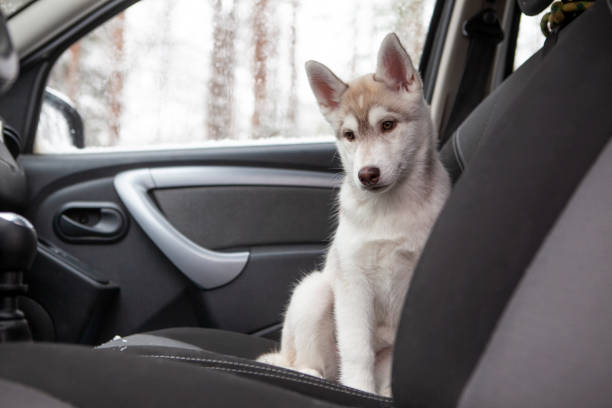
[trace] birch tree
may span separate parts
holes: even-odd
[[[108,96],[110,107],[110,136],[108,144],[114,146],[118,144],[120,136],[120,125],[122,110],[122,92],[124,81],[124,66],[123,62],[124,46],[124,41],[125,13],[121,12],[113,21],[113,26],[111,31],[112,49],[113,65],[115,68],[111,75],[109,83],[109,92]]]
[[[298,102],[297,95],[297,74],[296,53],[297,35],[296,30],[297,20],[297,16],[299,4],[299,0],[291,0],[291,23],[289,37],[289,58],[290,80],[289,93],[287,109],[287,117],[288,127],[295,127],[297,120],[297,106]]]
[[[237,14],[238,0],[228,1],[225,8],[222,0],[213,0],[213,48],[211,54],[211,74],[208,86],[207,119],[207,138],[213,140],[232,137],[234,132],[233,93],[235,78],[235,41],[237,26]]]
[[[418,66],[426,32],[426,25],[423,20],[425,4],[425,0],[396,0],[394,7],[394,13],[397,17],[396,19],[395,30],[401,38],[411,40],[404,42],[408,52],[412,58],[415,66]]]
[[[253,139],[261,138],[263,135],[261,130],[262,118],[265,112],[266,98],[267,74],[267,54],[269,41],[267,27],[267,10],[270,0],[255,0],[253,7],[253,31],[254,53],[253,69],[254,79],[254,106],[251,121]]]

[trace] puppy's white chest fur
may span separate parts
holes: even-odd
[[[376,327],[375,340],[381,347],[392,344],[392,337],[399,320],[400,307],[410,282],[415,265],[430,227],[420,214],[415,213],[412,208],[400,199],[390,205],[386,202],[381,212],[381,203],[375,208],[371,208],[372,202],[361,205],[352,198],[350,192],[342,191],[341,196],[341,203],[348,203],[340,208],[339,224],[329,256],[333,258],[329,260],[336,264],[337,268],[331,269],[335,275],[334,279],[336,291],[346,290],[344,285],[359,282],[368,287],[372,294],[373,320]]]
[[[340,273],[344,274],[343,278],[348,278],[357,273],[363,274],[373,284],[383,281],[393,280],[400,273],[410,269],[409,263],[418,249],[410,239],[409,235],[405,229],[392,222],[392,217],[385,219],[370,218],[371,226],[367,229],[357,226],[351,225],[351,221],[341,218],[336,237],[338,255],[341,260]],[[403,221],[398,224],[408,224]]]

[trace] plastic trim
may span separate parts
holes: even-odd
[[[327,188],[339,188],[341,178],[332,173],[297,170],[275,169],[244,167],[200,166],[182,167],[148,168],[126,171],[115,176],[114,185],[121,200],[135,220],[155,244],[182,273],[202,289],[211,289],[227,284],[240,275],[249,260],[249,252],[221,252],[209,250],[194,243],[173,227],[155,204],[149,194],[151,189],[190,187],[240,185],[285,186],[297,186]]]
[[[155,188],[163,188],[209,186],[247,185],[303,187],[336,188],[340,186],[341,179],[334,173],[300,170],[262,168],[252,167],[213,166],[183,166],[148,169],[155,183]]]
[[[439,0],[436,4],[430,25],[419,69],[424,81],[423,86],[424,96],[428,103],[432,104],[432,99],[440,65],[454,4],[454,0]]]

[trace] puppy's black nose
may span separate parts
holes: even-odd
[[[376,167],[364,167],[359,170],[358,175],[360,182],[365,186],[374,186],[379,182],[380,178],[380,169]]]

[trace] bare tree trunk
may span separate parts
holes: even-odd
[[[266,20],[267,9],[269,2],[268,0],[256,0],[254,4],[253,21],[253,38],[255,47],[254,52],[254,108],[251,121],[252,127],[252,137],[256,139],[262,137],[261,126],[262,117],[265,111],[266,102],[267,68],[266,64],[268,43],[269,41]]]
[[[163,122],[166,114],[167,99],[172,91],[169,86],[170,80],[170,69],[174,45],[174,40],[169,34],[172,24],[173,12],[176,5],[175,2],[169,1],[164,3],[164,7],[160,9],[159,13],[153,17],[160,21],[159,32],[153,39],[156,43],[155,48],[159,47],[160,57],[158,64],[157,76],[157,84],[159,97],[156,106],[157,116],[158,120],[162,120],[159,126],[156,127],[156,136],[152,140],[153,143],[162,143],[167,141],[167,123]],[[174,142],[181,142],[175,139]]]
[[[68,97],[73,101],[77,100],[75,99],[78,90],[79,82],[79,75],[78,77],[79,70],[81,49],[80,42],[76,42],[73,46],[70,47],[70,57],[67,68],[65,71],[65,78],[64,80],[67,85]]]
[[[425,0],[397,0],[395,6],[395,15],[397,16],[396,25],[396,30],[402,38],[411,39],[406,44],[408,52],[412,58],[414,64],[418,66],[424,41],[426,27],[423,22],[423,16],[425,4]]]
[[[113,22],[115,25],[112,30],[113,62],[115,69],[110,79],[109,90],[111,117],[110,130],[111,130],[109,146],[116,146],[120,137],[120,124],[122,109],[122,104],[121,97],[124,81],[123,65],[124,39],[125,13],[123,12],[116,17]]]
[[[352,13],[351,19],[351,23],[352,35],[355,40],[351,42],[353,43],[352,56],[350,64],[350,70],[352,79],[357,75],[357,61],[359,57],[358,52],[359,52],[358,45],[358,41],[357,41],[359,29],[358,20],[358,16],[359,8],[354,6]]]
[[[287,119],[289,127],[295,127],[297,120],[297,76],[296,53],[296,49],[297,37],[296,33],[297,17],[297,13],[299,4],[299,0],[292,0],[291,4],[292,6],[292,21],[290,29],[290,47],[289,52],[290,78],[290,82],[288,104]]]
[[[233,136],[233,90],[235,73],[234,69],[235,61],[235,40],[237,24],[236,11],[238,0],[235,0],[230,10],[224,12],[221,0],[215,0],[213,6],[213,48],[211,56],[211,77],[208,88],[207,119],[208,139],[216,140]]]

